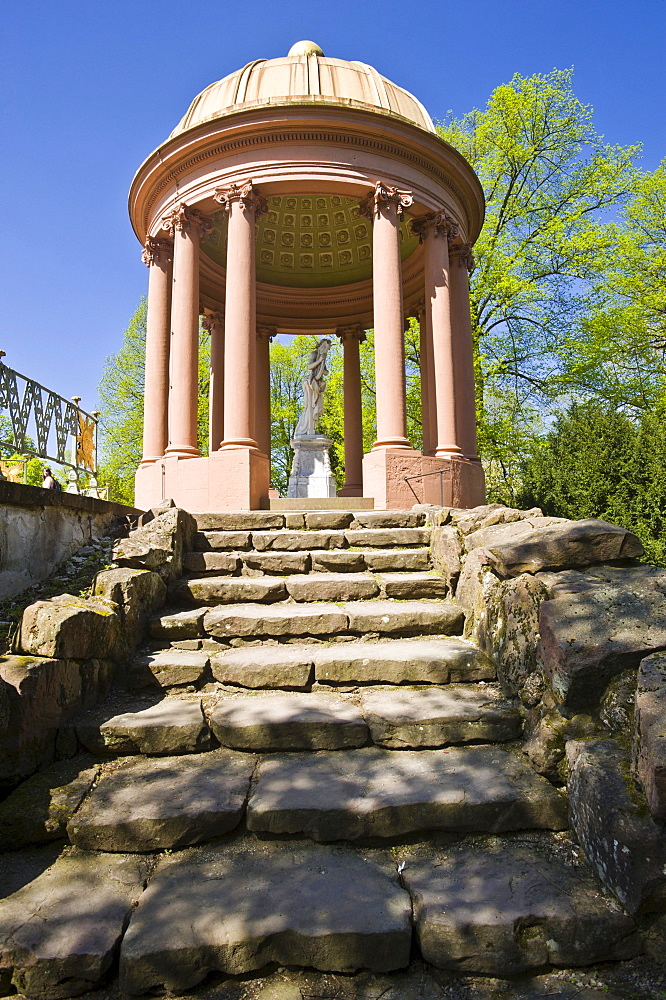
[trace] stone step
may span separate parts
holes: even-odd
[[[165,698],[157,703],[138,710],[111,714],[108,709],[98,708],[87,714],[74,728],[80,743],[93,753],[124,755],[144,754],[165,756],[180,754],[193,754],[207,749],[210,739],[210,733],[203,715],[200,698],[188,700],[176,698]]]
[[[185,553],[183,559],[184,569],[190,574],[200,576],[204,574],[233,576],[242,575],[246,576],[302,574],[312,572],[356,573],[368,571],[373,572],[427,572],[432,568],[429,548],[396,549],[368,549],[364,550],[344,549],[297,551],[293,552],[279,551],[258,552],[254,551],[205,551]]]
[[[141,655],[135,658],[128,673],[128,686],[133,690],[158,686],[163,688],[202,684],[208,676],[209,658],[208,654],[202,652],[176,649],[167,649],[151,655]],[[191,627],[191,619],[186,619],[185,630]],[[206,609],[201,609],[199,616],[201,620]]]
[[[388,549],[369,549],[362,552],[362,556],[367,569],[372,572],[425,572],[431,569],[430,549],[414,547],[409,549],[392,548]]]
[[[271,603],[287,599],[289,595],[284,580],[279,577],[264,576],[254,577],[209,577],[178,579],[170,588],[170,599],[175,604],[204,604],[210,606],[222,604],[248,602],[262,602]]]
[[[461,634],[464,622],[463,611],[452,601],[380,601],[366,600],[338,605],[329,603],[278,604],[266,605],[252,603],[216,607],[206,612],[200,625],[204,634],[223,639],[245,636],[268,637],[329,636],[347,632],[365,634],[372,632],[388,635],[403,633],[420,634]],[[152,630],[152,635],[164,635],[165,631],[173,638],[177,632],[177,622],[163,620],[171,616],[161,616]]]
[[[350,702],[329,694],[291,694],[274,696],[228,698],[218,701],[207,713],[210,726],[220,745],[234,749],[262,751],[287,750],[329,750],[363,746],[368,742],[369,734],[368,728],[357,706]]]
[[[495,668],[487,655],[471,642],[455,638],[396,640],[386,642],[349,642],[310,647],[316,682],[321,684],[348,685],[385,684],[442,684],[494,680],[496,675]]]
[[[436,598],[445,598],[450,592],[448,581],[444,578],[428,572],[401,572],[381,574],[377,577],[382,591],[388,598],[405,599]]]
[[[134,995],[161,987],[169,992],[184,993],[213,971],[239,976],[268,965],[312,967],[333,972],[348,972],[361,967],[383,973],[408,965],[412,933],[410,898],[398,881],[395,864],[388,852],[364,852],[362,856],[353,849],[310,844],[241,842],[195,848],[160,858],[156,872],[132,917],[120,952],[120,990]]]
[[[194,547],[196,552],[229,552],[237,554],[253,549],[257,552],[307,552],[313,550],[331,550],[351,548],[366,548],[379,549],[429,546],[430,529],[421,527],[361,527],[359,528],[295,530],[286,529],[267,531],[198,531],[195,536]]]
[[[395,528],[420,527],[425,524],[425,511],[373,511],[348,509],[314,510],[307,511],[282,512],[278,511],[225,512],[197,513],[193,515],[199,531],[261,531],[287,529],[306,530],[326,530],[343,529],[351,526],[355,528]]]
[[[254,788],[247,807],[246,825],[250,831],[281,836],[301,834],[317,841],[331,841],[402,837],[423,831],[474,832],[499,832],[533,828],[559,830],[568,828],[566,799],[546,779],[536,774],[520,756],[498,748],[480,747],[447,750],[393,751],[371,747],[355,750],[269,756],[259,760]]]
[[[290,597],[299,602],[331,601],[340,602],[368,599],[379,596],[380,588],[376,580],[371,574],[351,573],[313,573],[289,577],[286,582],[286,587]]]
[[[253,755],[233,753],[224,749],[196,755],[153,758],[131,758],[105,765],[100,779],[66,826],[70,841],[81,849],[111,852],[146,852],[173,848],[196,843],[221,835],[236,827],[242,818],[255,762]]]
[[[457,685],[444,689],[436,688],[428,690],[392,689],[364,691],[361,697],[361,714],[369,728],[371,741],[376,745],[394,749],[426,747],[433,748],[453,744],[502,742],[519,738],[522,731],[522,721],[517,708],[505,700],[498,689],[487,686],[465,686]]]
[[[0,979],[4,995],[11,992],[10,980],[20,995],[40,1000],[53,1000],[80,994],[99,987],[117,957],[119,943],[150,872],[149,860],[135,856],[70,853],[60,856],[45,870],[0,903]]]
[[[580,863],[574,868],[558,843],[543,835],[532,843],[495,838],[438,849],[427,846],[405,855],[401,879],[412,897],[417,938],[424,960],[439,968],[483,976],[510,977],[549,965],[567,967],[627,959],[641,953],[644,945],[633,921],[612,898],[604,894],[587,866]]]

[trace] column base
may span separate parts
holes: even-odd
[[[363,497],[363,485],[346,484],[337,492],[338,497]]]
[[[225,452],[218,451],[207,457],[189,458],[166,457],[148,466],[139,466],[135,479],[135,504],[144,511],[168,498],[173,499],[176,505],[192,512],[240,511],[267,508],[270,475],[268,458],[255,450],[236,448]]]
[[[374,497],[375,509],[409,509],[415,504],[432,504],[452,507],[469,508],[485,503],[485,481],[482,464],[455,457],[447,459],[423,455],[419,452],[402,448],[369,452],[363,458],[363,495]]]

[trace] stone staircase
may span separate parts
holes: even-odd
[[[83,775],[65,827],[69,845],[51,867],[0,905],[0,972],[27,996],[46,1000],[78,994],[118,972],[120,989],[133,995],[160,988],[187,991],[213,970],[239,976],[273,963],[343,973],[360,967],[383,973],[407,967],[415,946],[437,968],[506,977],[548,965],[567,966],[632,957],[642,949],[634,922],[604,890],[568,840],[568,811],[565,793],[533,770],[523,752],[521,711],[500,692],[492,662],[473,642],[463,638],[464,615],[431,565],[425,512],[335,511],[197,515],[195,550],[184,555],[185,576],[170,585],[169,606],[149,621],[150,645],[135,658],[122,688],[69,725],[69,740]]]

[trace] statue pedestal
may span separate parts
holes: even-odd
[[[331,472],[329,453],[332,440],[323,435],[316,435],[309,437],[294,437],[291,444],[295,452],[288,487],[288,498],[331,498],[337,495],[336,484]]]

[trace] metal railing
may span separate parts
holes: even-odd
[[[0,416],[7,416],[9,427],[0,427],[0,449],[7,450],[21,456],[34,456],[45,462],[52,462],[68,468],[66,492],[98,497],[100,493],[97,480],[97,450],[98,412],[88,413],[78,406],[80,396],[69,400],[10,368],[3,361],[6,352],[0,350]],[[78,482],[83,475],[88,481],[84,488]],[[0,467],[0,479],[6,478]]]
[[[423,501],[416,493],[414,489],[411,485],[411,481],[417,479],[423,479],[428,477],[437,475],[440,477],[439,482],[440,506],[445,506],[444,501],[444,474],[450,473],[450,465],[445,468],[426,473],[406,477],[402,477],[409,487],[415,498],[417,503],[422,503]]]

